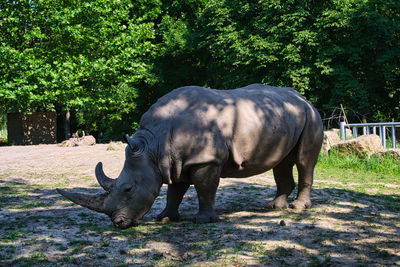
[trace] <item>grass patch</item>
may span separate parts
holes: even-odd
[[[385,155],[384,157],[372,156],[369,158],[365,157],[363,158],[359,157],[354,154],[342,155],[335,149],[331,149],[330,154],[322,153],[320,154],[318,163],[316,168],[323,169],[337,169],[344,170],[342,169],[352,170],[365,173],[372,172],[376,174],[380,174],[397,175],[400,173],[400,161],[393,158],[389,155]]]
[[[8,209],[29,210],[34,208],[47,207],[53,205],[53,203],[45,202],[39,200],[41,195],[48,194],[48,190],[43,188],[49,187],[46,185],[32,185],[16,182],[9,182],[6,184],[0,180],[0,209]]]
[[[25,202],[20,204],[12,205],[11,205],[6,208],[11,209],[29,210],[33,208],[46,207],[52,206],[52,204],[50,203],[46,203],[39,201],[28,201],[30,202]]]
[[[308,266],[311,267],[318,267],[329,266],[331,261],[331,257],[328,255],[312,255],[311,258],[312,260]]]
[[[7,243],[9,243],[17,241],[25,237],[29,232],[28,231],[24,231],[20,230],[19,231],[11,232],[4,232],[2,235],[2,242]]]
[[[42,252],[40,251],[36,251],[26,256],[24,256],[17,259],[13,261],[13,264],[20,266],[35,266],[48,262],[47,256]]]
[[[14,246],[8,245],[0,245],[0,261],[3,260],[11,259],[16,251],[16,248]]]

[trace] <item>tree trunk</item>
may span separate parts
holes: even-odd
[[[64,123],[65,137],[66,140],[70,139],[71,135],[70,130],[70,110],[66,110]]]

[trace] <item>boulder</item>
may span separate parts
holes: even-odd
[[[65,140],[58,144],[59,147],[73,147],[78,145],[73,141],[74,140],[69,139],[67,140]]]
[[[96,143],[96,139],[91,135],[87,135],[89,136],[77,137],[71,138],[60,143],[58,146],[62,147],[66,147],[83,146],[88,146],[95,145]]]
[[[378,152],[379,153],[373,154],[375,155],[379,157],[379,158],[383,158],[388,155],[394,159],[396,160],[400,160],[400,149],[386,149],[386,150]]]
[[[346,136],[346,138],[351,138],[353,137],[352,133],[353,134],[351,129],[347,128],[345,128]],[[331,131],[336,132],[339,137],[340,135],[340,129],[334,128],[329,131]]]
[[[341,142],[331,147],[338,150],[340,154],[354,154],[360,157],[369,157],[373,154],[384,151],[381,140],[378,135],[370,135],[363,135],[357,138]]]
[[[96,139],[91,135],[87,135],[89,136],[84,136],[80,138],[77,138],[77,145],[80,146],[88,146],[95,145],[96,143]]]
[[[338,133],[339,132],[330,130],[331,131],[324,131],[324,137],[321,151],[324,152],[328,153],[331,147],[341,142],[341,141],[338,135]]]

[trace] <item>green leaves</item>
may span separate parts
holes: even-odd
[[[276,86],[290,86],[295,88],[320,108],[342,104],[364,115],[384,114],[385,118],[400,120],[400,114],[400,98],[400,2],[395,0],[302,1],[256,0],[245,1],[241,0],[191,0],[151,1],[111,0],[76,1],[30,0],[13,1],[5,0],[0,5],[0,106],[9,110],[31,111],[55,109],[55,105],[76,110],[80,127],[97,134],[101,133],[107,138],[119,135],[119,131],[129,131],[139,118],[158,97],[177,87],[192,84],[220,88],[233,88],[256,82],[261,82]]]
[[[157,15],[158,9],[141,2],[100,0],[83,2],[79,1],[57,1],[25,0],[17,4],[12,0],[0,5],[1,21],[0,35],[1,39],[0,50],[0,105],[6,107],[10,111],[15,110],[24,111],[49,110],[54,109],[56,104],[69,109],[85,110],[102,117],[109,113],[115,113],[109,117],[111,121],[121,120],[121,113],[135,112],[137,93],[140,86],[152,79],[150,74],[151,65],[149,59],[154,52],[152,41],[155,35],[154,23],[147,18]],[[82,123],[91,125],[92,116],[82,115]],[[154,1],[156,7],[158,2]]]
[[[363,1],[359,0],[343,1],[246,1],[234,0],[232,1],[208,1],[204,9],[199,13],[195,33],[197,46],[193,49],[199,53],[199,58],[205,58],[204,65],[206,84],[219,88],[230,88],[261,81],[272,85],[293,87],[313,101],[317,107],[345,105],[365,115],[373,114],[378,110],[383,110],[393,118],[400,119],[400,113],[389,111],[388,106],[398,106],[400,99],[398,91],[400,78],[398,68],[400,61],[400,20],[399,16],[400,6],[399,1]]]

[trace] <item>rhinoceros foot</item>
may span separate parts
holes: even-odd
[[[180,220],[180,216],[178,212],[177,211],[173,211],[166,209],[165,209],[156,217],[157,221],[163,221],[164,218],[168,218],[171,221],[178,221]]]
[[[208,211],[210,212],[201,212],[197,213],[193,219],[193,222],[198,223],[204,223],[217,222],[219,221],[219,217],[216,212],[212,211]]]
[[[311,200],[308,199],[308,200],[297,199],[295,200],[290,204],[290,208],[295,209],[299,209],[310,208],[312,207]]]
[[[286,209],[290,206],[289,205],[287,201],[286,198],[282,197],[278,197],[273,200],[267,203],[266,208],[272,210],[281,210]]]

